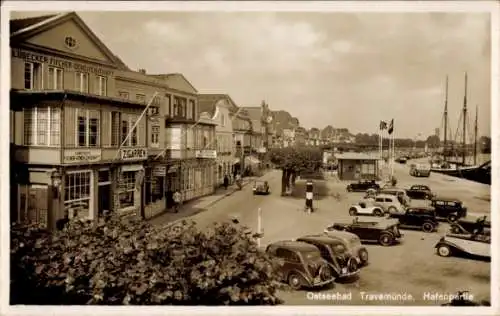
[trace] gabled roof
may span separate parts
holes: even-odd
[[[217,101],[218,102],[223,99],[227,100],[231,106],[230,111],[234,113],[238,111],[238,107],[229,95],[225,94],[208,94],[204,93],[202,94],[198,94],[198,106],[199,112],[207,112],[214,116],[215,113]]]
[[[11,30],[10,35],[11,42],[14,41],[21,41],[32,37],[70,20],[77,24],[83,31],[99,48],[106,57],[120,68],[128,68],[123,61],[119,58],[110,50],[107,47],[75,12],[70,12],[68,13],[64,13],[53,15],[48,15],[22,19],[14,19],[10,21]]]
[[[154,77],[165,81],[167,85],[171,88],[176,90],[193,94],[197,94],[198,90],[191,84],[183,74],[179,73],[173,73],[169,74],[148,74],[148,76]],[[187,86],[193,91],[186,91],[186,87],[181,84],[186,82]]]
[[[257,106],[258,107],[251,107],[247,106],[241,108],[247,112],[250,119],[256,121],[260,121],[261,119],[261,107]]]

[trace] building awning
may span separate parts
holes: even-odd
[[[137,165],[138,164],[134,165],[125,165],[121,167],[121,171],[123,172],[134,171],[140,171],[144,169],[142,165]]]

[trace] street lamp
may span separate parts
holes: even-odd
[[[60,189],[62,182],[62,175],[56,170],[52,172],[51,177],[52,183],[52,187],[53,197],[55,198],[59,198]]]

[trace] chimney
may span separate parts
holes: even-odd
[[[139,69],[138,72],[145,75],[146,73],[146,69]]]

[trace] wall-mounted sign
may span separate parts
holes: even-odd
[[[120,156],[122,160],[135,160],[146,159],[147,157],[147,150],[143,148],[129,148],[125,149],[121,149],[120,152]]]
[[[217,158],[217,155],[216,150],[196,150],[195,155],[196,158],[204,158],[213,159]]]
[[[90,163],[97,162],[101,160],[101,149],[69,149],[64,151],[63,158],[63,163],[67,164],[80,163]]]
[[[165,166],[154,166],[152,170],[152,172],[153,176],[157,177],[161,177],[166,176],[167,171],[167,167]]]
[[[30,61],[35,62],[42,63],[66,69],[72,69],[76,71],[91,73],[102,76],[112,76],[113,72],[105,69],[84,64],[76,63],[72,61],[65,60],[45,55],[27,51],[15,48],[12,48],[12,57],[20,58],[26,61]]]

